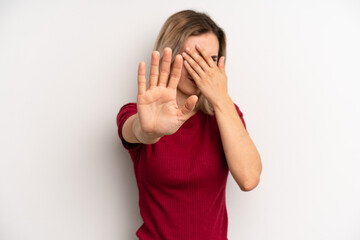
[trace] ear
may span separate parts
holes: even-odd
[[[218,65],[219,68],[224,74],[225,70],[225,56],[221,56],[219,60]]]

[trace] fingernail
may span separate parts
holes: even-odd
[[[185,57],[187,54],[184,52],[181,54]]]
[[[196,47],[200,48],[200,45],[198,44],[196,44]]]
[[[187,46],[186,49],[187,51],[191,51],[190,50]]]

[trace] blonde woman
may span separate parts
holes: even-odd
[[[138,70],[138,90],[137,103],[128,103],[121,108],[117,116],[118,133],[123,145],[129,152],[133,162],[139,193],[139,206],[143,223],[136,233],[140,240],[227,240],[228,219],[225,198],[225,191],[229,170],[242,191],[250,191],[258,185],[262,168],[260,156],[247,131],[242,112],[232,101],[227,89],[227,77],[225,72],[226,39],[224,31],[206,14],[190,10],[186,10],[174,14],[167,19],[158,35],[152,55],[148,88],[145,73],[145,62],[140,62]]]

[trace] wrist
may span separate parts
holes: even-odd
[[[223,95],[225,96],[219,98],[213,105],[214,110],[215,112],[222,111],[223,109],[228,107],[229,106],[233,106],[233,102],[231,98],[227,93],[226,95]]]
[[[153,144],[160,140],[161,136],[158,135],[150,132],[151,133],[144,132],[141,126],[141,125],[138,114],[137,114],[135,118],[134,117],[133,125],[132,127],[135,138],[140,142],[144,144]]]

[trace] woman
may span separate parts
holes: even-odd
[[[247,132],[242,112],[232,101],[227,90],[227,79],[224,66],[225,62],[226,42],[225,33],[206,14],[189,10],[185,10],[174,14],[167,19],[158,36],[152,55],[148,90],[146,89],[145,62],[140,62],[138,70],[138,90],[137,103],[128,103],[121,108],[117,118],[120,139],[132,157],[139,193],[139,201],[140,213],[144,222],[136,233],[139,239],[193,240],[226,240],[228,223],[225,199],[225,190],[229,170],[242,191],[249,191],[256,187],[259,181],[262,167],[259,153]]]

